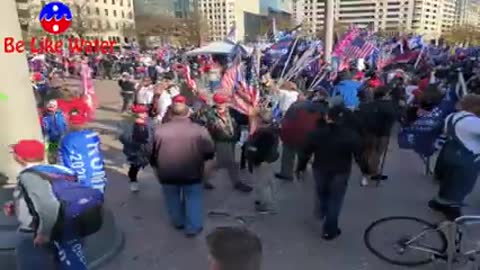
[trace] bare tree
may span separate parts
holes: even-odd
[[[19,10],[19,20],[22,30],[22,35],[25,40],[29,40],[34,37],[46,36],[42,28],[39,21],[39,14],[42,6],[34,2],[30,2],[27,9],[23,9]]]
[[[187,18],[182,20],[179,30],[180,30],[180,34],[184,34],[185,39],[183,40],[184,44],[200,46],[202,42],[208,39],[208,26],[201,13],[197,9],[196,11],[191,12]]]
[[[87,33],[91,33],[96,23],[99,26],[100,26],[100,14],[98,8],[96,9],[92,2],[94,1],[84,0],[67,0],[66,4],[69,6],[72,12],[73,19],[72,20],[72,24],[69,30],[70,33],[81,38],[83,38]],[[101,27],[96,27],[95,32],[97,33],[103,29]]]

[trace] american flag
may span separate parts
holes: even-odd
[[[349,47],[347,47],[344,53],[344,57],[349,58],[357,59],[358,58],[365,58],[373,53],[376,48],[376,46],[374,42],[373,41],[365,40],[365,38],[361,36],[357,36],[352,42]]]
[[[231,42],[236,43],[236,26],[234,23],[231,28],[229,32],[226,37],[226,40]]]
[[[257,89],[256,84],[254,79],[249,83],[246,82],[245,76],[243,76],[244,72],[243,66],[241,63],[241,57],[239,52],[234,52],[234,59],[232,64],[225,72],[221,80],[222,92],[227,95],[231,97],[231,106],[239,112],[244,114],[248,114],[251,109],[257,105],[259,99],[259,95]],[[252,74],[254,78],[256,76]]]

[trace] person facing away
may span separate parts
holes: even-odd
[[[326,240],[332,240],[338,237],[342,233],[338,226],[338,221],[351,172],[352,162],[354,156],[362,172],[368,172],[368,167],[365,161],[361,157],[363,147],[361,137],[356,129],[352,125],[351,120],[353,112],[341,105],[331,107],[324,120],[320,121],[316,130],[312,133],[304,147],[303,153],[300,157],[296,173],[302,175],[313,152],[314,158],[312,167],[315,183],[316,198],[315,213],[316,218],[323,221],[323,238]]]
[[[261,270],[263,248],[260,238],[252,232],[242,227],[219,227],[209,234],[206,239],[209,252],[209,270]]]
[[[19,228],[17,233],[16,256],[16,269],[21,270],[42,269],[49,270],[58,269],[87,270],[86,261],[84,256],[81,241],[77,239],[66,239],[58,234],[59,222],[62,218],[62,207],[61,202],[57,197],[50,182],[38,175],[33,171],[48,172],[63,176],[69,179],[76,179],[75,172],[65,167],[56,165],[44,165],[45,149],[44,144],[36,140],[21,140],[12,147],[13,158],[22,168],[18,176],[18,181],[14,193],[14,200],[6,203],[4,207],[4,214],[8,216],[16,216],[19,223]],[[73,227],[67,230],[74,232]]]
[[[87,128],[88,119],[85,107],[78,103],[78,107],[69,112],[69,131],[60,142],[58,156],[58,163],[75,171],[78,178],[78,182],[84,185],[104,192],[105,190],[107,181],[103,154],[100,148],[100,138],[97,132]]]
[[[346,107],[353,110],[359,105],[359,100],[358,93],[362,85],[361,81],[357,79],[351,79],[345,74],[341,74],[340,82],[335,86],[333,92],[332,96],[336,96],[338,95],[342,97]]]
[[[205,162],[214,158],[215,149],[213,141],[208,132],[205,128],[191,121],[189,117],[188,108],[185,103],[173,103],[171,108],[172,116],[170,121],[156,127],[154,138],[154,145],[151,160],[151,164],[158,179],[162,185],[166,206],[172,225],[179,230],[183,230],[188,237],[193,237],[200,233],[203,229],[203,186],[204,166]]]
[[[365,186],[369,184],[369,180],[379,181],[380,180],[386,180],[387,176],[382,174],[381,168],[382,156],[385,158],[385,152],[388,146],[392,128],[396,120],[400,118],[400,109],[397,102],[394,101],[388,96],[389,90],[386,86],[381,86],[374,90],[374,99],[373,101],[360,104],[357,113],[359,119],[363,126],[366,133],[365,140],[366,146],[365,157],[369,164],[372,175],[363,177],[360,185]]]
[[[440,182],[440,187],[437,196],[429,202],[429,207],[444,214],[449,220],[453,220],[462,215],[461,207],[466,196],[471,193],[476,183],[480,168],[480,95],[471,94],[464,97],[460,102],[460,111],[449,115],[445,121],[445,131],[447,139],[438,157],[437,166],[441,166],[441,172],[437,175]]]
[[[253,114],[250,118],[252,128],[251,133],[245,145],[246,158],[249,171],[252,175],[255,185],[255,194],[256,192],[255,207],[256,211],[263,213],[275,213],[275,181],[270,174],[272,167],[267,165],[274,163],[279,157],[278,149],[279,139],[278,129],[272,124],[272,114],[270,110],[264,109]]]

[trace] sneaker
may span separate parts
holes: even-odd
[[[243,193],[248,193],[252,192],[253,188],[250,186],[242,182],[238,182],[234,185],[234,189]]]
[[[131,182],[130,185],[130,191],[135,193],[138,192],[139,192],[139,186],[138,182]]]
[[[215,189],[215,185],[214,187],[210,182],[204,182],[204,189],[207,190],[211,190]]]
[[[333,234],[325,233],[323,234],[322,238],[327,241],[331,241],[339,237],[341,234],[342,233],[340,229],[337,229],[337,232]]]
[[[459,217],[463,215],[460,207],[454,207],[442,204],[433,199],[428,202],[428,204],[429,208],[435,211],[442,213],[448,220],[453,221]]]
[[[362,177],[360,184],[362,187],[368,186],[369,182],[368,178],[364,176],[365,177]]]
[[[271,207],[270,207],[266,204],[259,201],[255,201],[255,211],[260,214],[276,214],[276,211]]]
[[[293,177],[289,177],[285,176],[280,173],[275,173],[275,177],[278,179],[291,182],[292,180],[293,182]]]
[[[198,231],[192,232],[186,232],[185,234],[187,238],[194,238],[200,234],[202,233],[203,229],[204,228],[199,229]]]

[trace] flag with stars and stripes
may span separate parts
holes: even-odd
[[[376,46],[374,42],[369,40],[366,40],[366,38],[362,36],[357,36],[352,42],[349,47],[348,46],[344,52],[344,57],[347,58],[356,59],[361,58],[365,58],[369,56],[373,53],[376,48]]]
[[[232,56],[232,63],[225,72],[221,80],[221,92],[230,97],[231,99],[231,104],[232,108],[243,114],[247,115],[251,109],[257,105],[259,99],[259,95],[257,89],[257,84],[254,79],[255,75],[252,73],[250,81],[248,83],[245,75],[245,69],[241,62],[241,50],[234,48]]]

